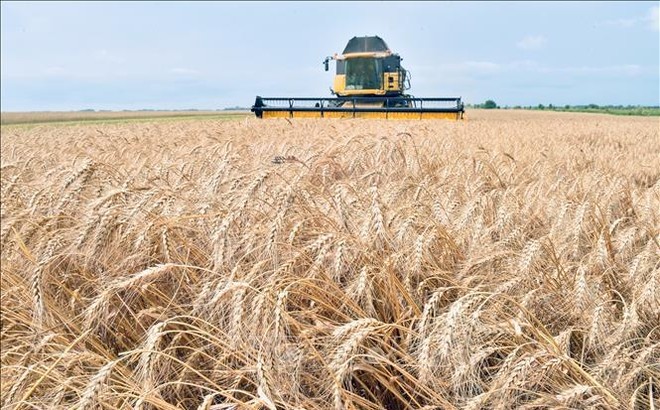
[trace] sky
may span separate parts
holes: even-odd
[[[411,74],[411,94],[417,97],[462,97],[466,103],[479,103],[491,98],[502,106],[549,104],[660,105],[660,42],[658,2],[254,2],[22,2],[1,1],[1,111],[163,109],[219,109],[236,106],[250,107],[256,95],[267,97],[330,97],[334,66],[325,73],[322,62],[325,57],[341,51],[352,36],[377,35],[384,39],[392,51],[403,56],[403,65]]]

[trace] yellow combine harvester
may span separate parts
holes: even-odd
[[[336,60],[336,73],[332,92],[337,98],[266,98],[257,96],[252,110],[258,118],[373,118],[398,119],[463,119],[464,107],[460,97],[442,98],[415,98],[405,93],[410,87],[410,75],[401,65],[402,58],[391,51],[385,42],[377,36],[351,38],[341,54],[326,58],[323,63],[327,72],[330,60]]]

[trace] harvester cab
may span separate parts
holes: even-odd
[[[348,43],[341,55],[336,54],[332,57],[326,58],[326,67],[329,58],[336,61],[336,72],[332,93],[340,97],[357,96],[403,96],[404,91],[410,88],[407,82],[407,72],[401,65],[401,57],[397,54],[392,53],[385,42],[379,37],[353,37]]]
[[[307,117],[342,118],[352,117],[398,119],[463,119],[464,107],[460,97],[426,98],[415,98],[405,93],[410,87],[410,75],[401,65],[402,58],[391,51],[383,39],[377,36],[354,37],[349,40],[342,54],[326,57],[323,62],[325,70],[329,70],[330,61],[336,61],[336,71],[331,92],[337,97],[331,98],[265,98],[258,96],[252,110],[258,118],[290,118]]]

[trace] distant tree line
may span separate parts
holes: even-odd
[[[494,100],[488,99],[484,103],[476,104],[466,104],[466,108],[491,109],[513,109],[536,110],[561,111],[584,112],[609,113],[628,115],[647,115],[660,116],[660,106],[624,105],[600,105],[596,104],[570,105],[555,105],[551,103],[547,104],[529,105],[500,106]]]

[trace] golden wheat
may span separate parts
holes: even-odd
[[[660,398],[660,127],[657,118],[538,112],[474,111],[467,122],[389,122],[366,120],[235,121],[208,120],[20,127],[1,127],[1,390],[3,408],[313,409],[592,408],[658,409]]]

